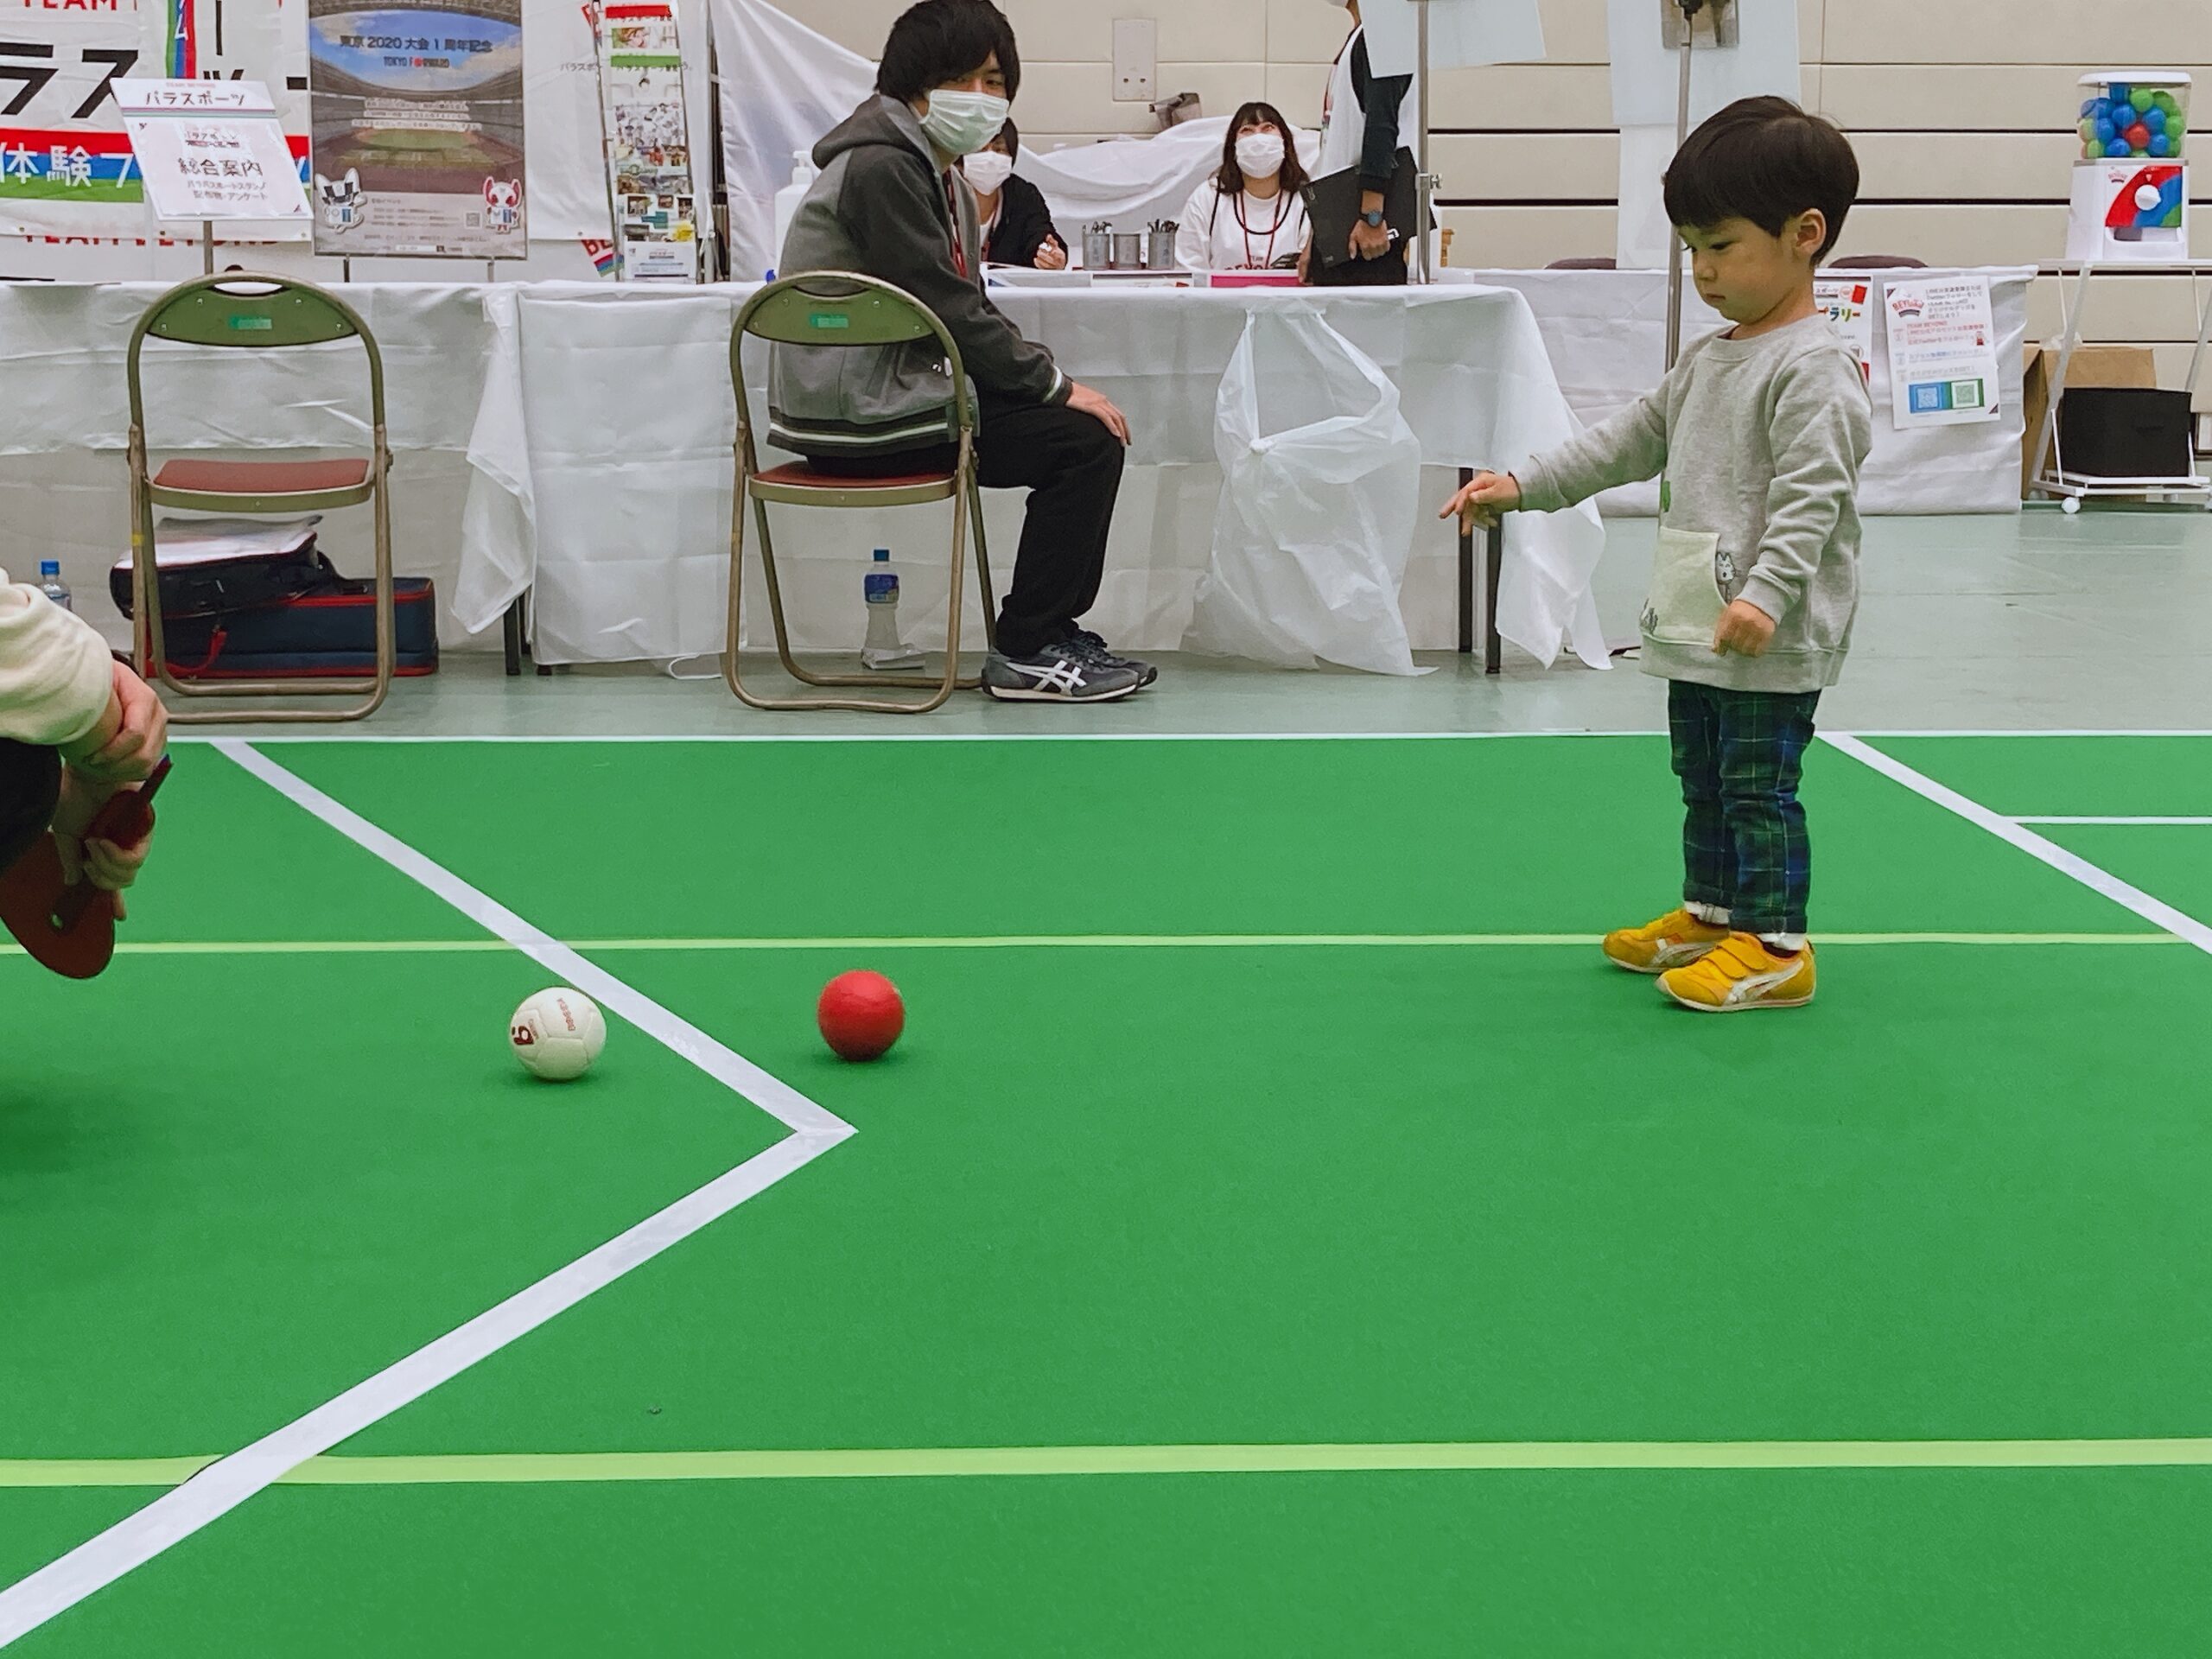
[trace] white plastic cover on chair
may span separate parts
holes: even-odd
[[[1209,567],[1199,583],[1186,648],[1302,670],[1319,660],[1406,677],[1426,671],[1414,666],[1399,599],[1419,512],[1421,446],[1400,408],[1400,394],[1382,369],[1308,306],[1254,312],[1219,385],[1216,446],[1224,474]]]

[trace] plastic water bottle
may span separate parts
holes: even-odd
[[[45,560],[41,562],[39,569],[39,587],[51,601],[63,609],[73,612],[73,594],[61,577],[58,560]]]
[[[873,671],[919,668],[924,661],[921,654],[905,646],[901,642],[898,618],[899,581],[888,549],[876,549],[863,582],[868,619],[867,634],[862,652],[863,666]]]
[[[819,171],[813,165],[810,151],[794,152],[794,170],[790,182],[777,192],[772,203],[773,250],[777,267],[785,264],[783,250],[791,221]],[[769,282],[776,279],[773,267],[766,274]]]

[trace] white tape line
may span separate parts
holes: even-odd
[[[697,1231],[838,1143],[838,1138],[795,1134],[575,1261],[288,1425],[220,1461],[0,1594],[0,1649],[9,1644],[219,1519],[308,1459],[321,1455],[480,1362]]]
[[[788,1085],[641,994],[413,849],[395,838],[240,740],[225,739],[214,744],[220,752],[331,827],[409,876],[486,929],[543,965],[563,982],[594,998],[798,1132],[840,1138],[852,1132],[850,1127]]]
[[[384,859],[795,1130],[793,1135],[467,1323],[204,1471],[0,1593],[0,1648],[5,1647],[238,1506],[309,1459],[316,1458],[493,1354],[725,1215],[852,1135],[851,1126],[639,994],[242,742],[226,739],[217,748],[356,842]]]
[[[1877,772],[1986,831],[2200,950],[2212,954],[2212,928],[2011,819],[1999,815],[1849,734],[1823,734],[1824,741]]]
[[[2108,826],[2128,827],[2160,826],[2212,826],[2212,816],[2013,816],[2011,821],[2021,824],[2054,826]]]
[[[1579,728],[1483,731],[1339,732],[1120,732],[1095,730],[966,732],[902,729],[897,731],[604,734],[269,734],[246,740],[172,734],[171,742],[226,743],[399,745],[443,744],[533,745],[553,744],[733,744],[1215,742],[1368,742],[1469,741],[1543,738],[1651,738],[1666,736],[1663,731],[1590,730]]]

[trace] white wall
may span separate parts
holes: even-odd
[[[1840,251],[1910,253],[1934,264],[2036,263],[2063,253],[2078,75],[2105,66],[2183,67],[2199,77],[2198,128],[2212,134],[2212,3],[2205,0],[1798,0],[1804,59],[1803,99],[1850,131],[1861,156],[1866,189]],[[1433,101],[1445,223],[1456,230],[1453,264],[1517,267],[1613,251],[1618,156],[1611,119],[1604,0],[1541,0],[1549,61],[1440,76]],[[1344,37],[1346,16],[1325,0],[1001,0],[1021,39],[1026,77],[1015,118],[1038,147],[1152,130],[1147,106],[1113,99],[1111,27],[1117,16],[1158,20],[1160,92],[1198,92],[1209,114],[1227,114],[1247,98],[1268,98],[1294,120],[1318,122],[1327,67]],[[2196,312],[2187,279],[2143,276],[2116,281],[2101,290],[2091,321],[2099,336],[2156,344],[2170,385],[2184,373]],[[871,56],[908,0],[776,0],[809,25]],[[2198,257],[2212,255],[2212,156],[2201,152],[2195,172]],[[2056,285],[2044,282],[2035,295],[2031,334],[2054,334],[2060,324]]]

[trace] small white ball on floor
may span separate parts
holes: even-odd
[[[509,1039],[514,1052],[525,1069],[543,1081],[566,1082],[583,1076],[601,1053],[606,1042],[606,1025],[600,1009],[589,998],[569,988],[555,987],[536,993],[518,1007],[510,1021]]]

